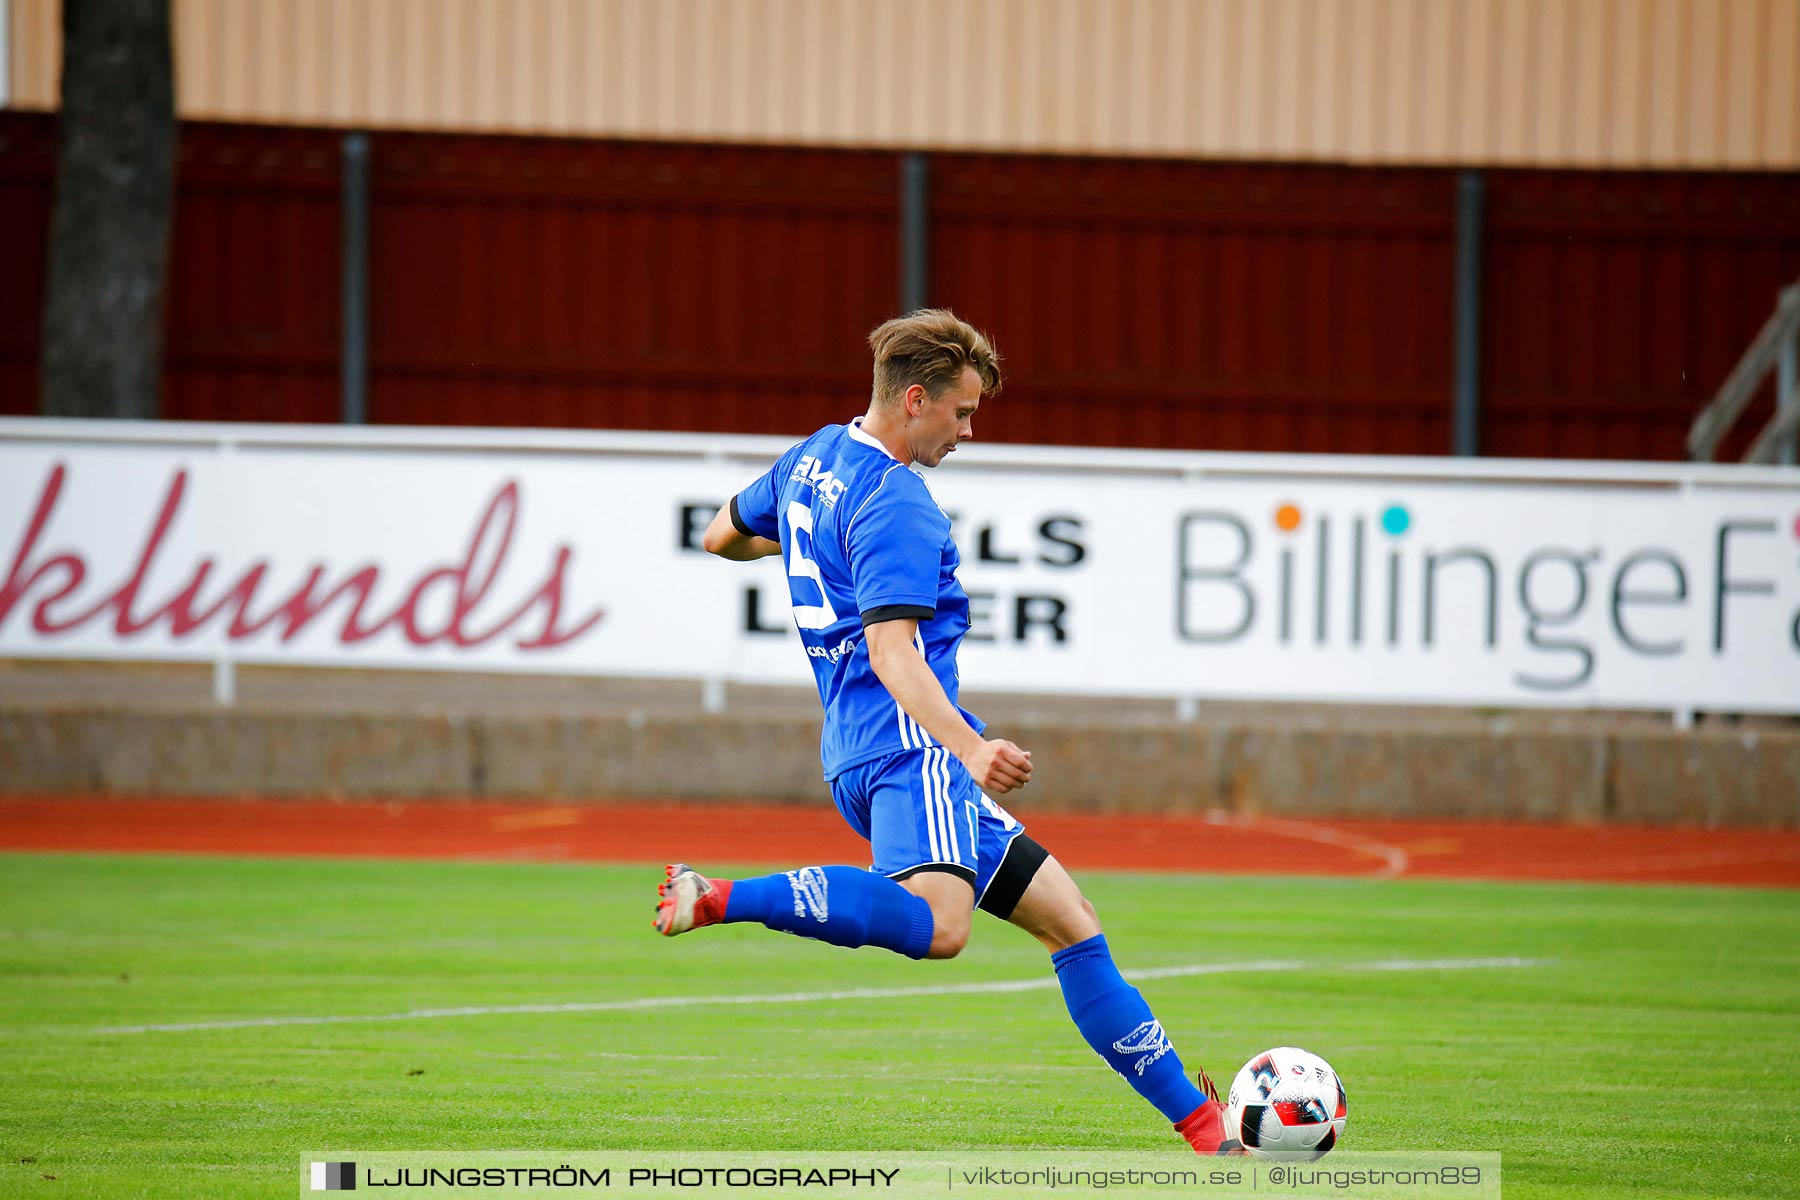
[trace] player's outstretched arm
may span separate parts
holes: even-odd
[[[1004,739],[985,740],[967,722],[952,703],[914,643],[918,621],[902,618],[868,625],[865,631],[872,669],[903,710],[961,760],[984,792],[1005,793],[1025,785],[1033,770],[1029,752]]]
[[[707,552],[734,561],[750,561],[781,553],[779,542],[762,537],[746,535],[736,527],[731,518],[730,510],[728,506],[718,512],[703,535],[702,545]]]

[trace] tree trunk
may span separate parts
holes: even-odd
[[[40,368],[40,408],[44,415],[152,418],[158,415],[175,138],[170,0],[63,0],[63,61],[58,152]]]

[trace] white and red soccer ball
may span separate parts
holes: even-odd
[[[1305,1160],[1318,1158],[1337,1145],[1347,1121],[1347,1095],[1335,1071],[1321,1057],[1295,1047],[1279,1047],[1255,1056],[1237,1073],[1228,1093],[1226,1118],[1227,1136],[1238,1139],[1252,1155]]]

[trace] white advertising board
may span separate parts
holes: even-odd
[[[993,690],[1182,697],[1800,712],[1800,472],[1777,469],[1166,454],[970,446],[926,478],[953,518],[976,622],[960,656],[965,687]],[[433,431],[352,431],[0,421],[0,655],[556,672],[802,684],[811,678],[789,622],[782,562],[727,564],[697,549],[711,513],[784,447],[780,439]]]

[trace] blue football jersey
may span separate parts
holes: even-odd
[[[948,517],[938,507],[921,477],[905,467],[856,422],[825,427],[790,449],[762,476],[731,500],[731,518],[741,533],[779,540],[787,570],[794,619],[825,710],[821,749],[825,778],[882,755],[938,743],[902,711],[871,668],[864,626],[897,618],[917,618],[919,634],[915,642],[953,705],[958,699],[957,649],[970,624],[969,601],[956,575],[960,560]],[[963,715],[978,732],[985,724],[964,709]]]

